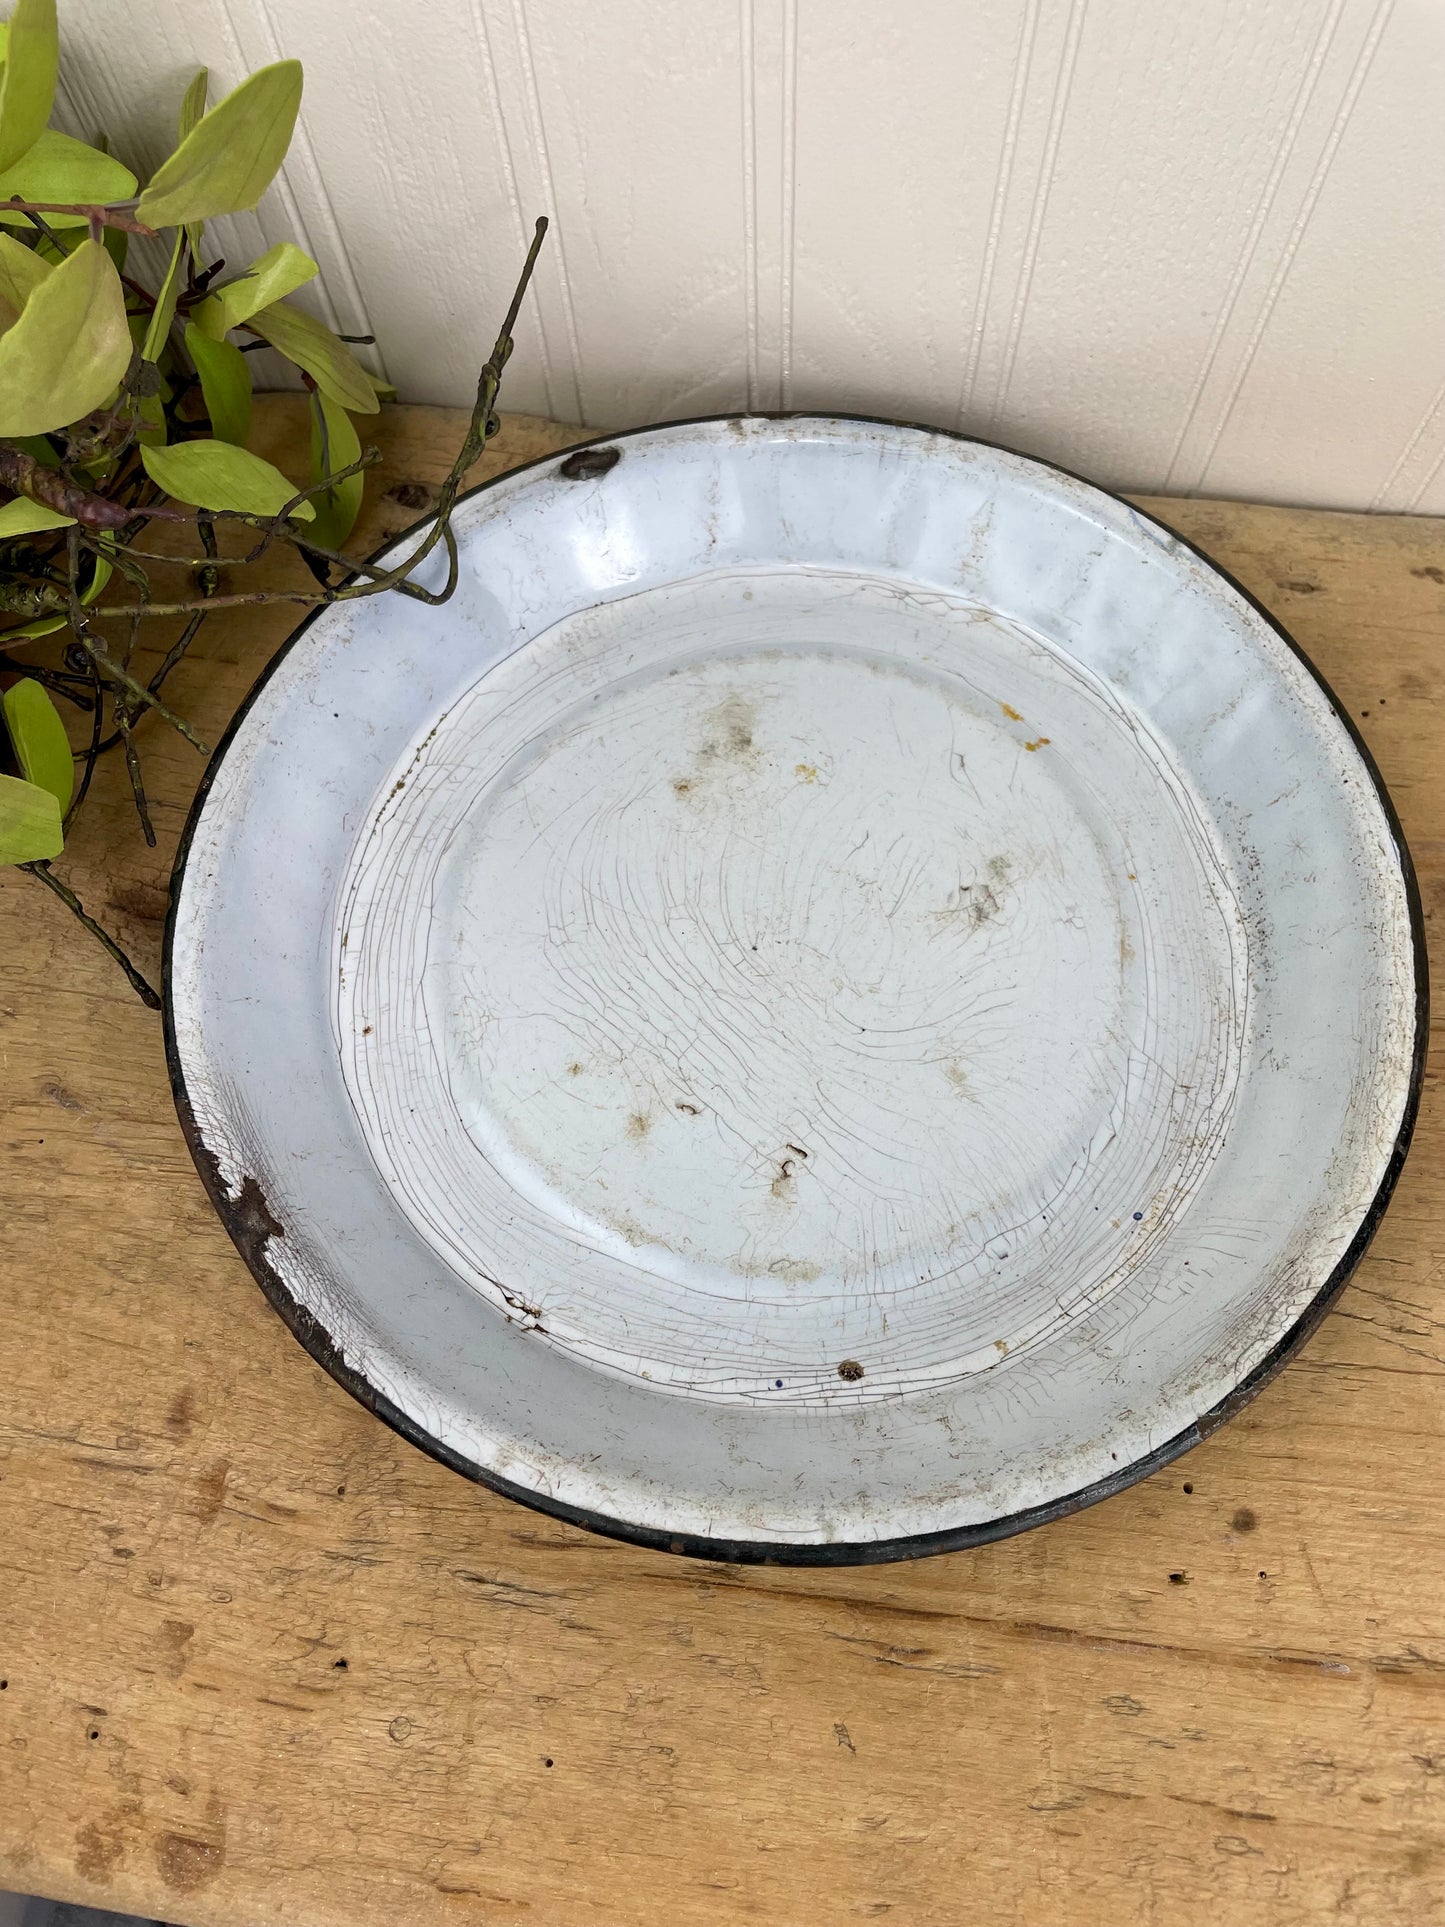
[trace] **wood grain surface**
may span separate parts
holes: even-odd
[[[1233,1424],[1170,1469],[1091,1511],[1002,1544],[911,1565],[808,1573],[698,1565],[588,1536],[471,1487],[389,1434],[310,1361],[267,1306],[207,1205],[172,1112],[157,1020],[37,883],[0,872],[3,1186],[0,1265],[0,1885],[216,1927],[525,1922],[547,1927],[835,1920],[1260,1927],[1323,1921],[1417,1927],[1445,1911],[1445,1134],[1433,1075],[1412,1157],[1372,1253],[1303,1354]],[[1220,559],[1287,623],[1359,720],[1400,807],[1431,918],[1445,893],[1445,536],[1440,524],[1176,500],[1146,504]],[[150,722],[147,766],[161,846],[145,848],[113,761],[58,868],[157,976],[169,865],[202,759]],[[167,689],[211,741],[293,622],[286,608],[217,615]],[[364,543],[415,519],[461,431],[456,412],[390,408],[376,433],[387,463],[369,483]],[[565,444],[576,431],[513,417],[488,459],[494,469]],[[283,399],[264,406],[262,451],[297,468],[300,412]]]

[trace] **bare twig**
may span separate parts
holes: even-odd
[[[56,232],[33,207],[22,209],[31,225],[45,239],[59,249],[60,244]]]
[[[216,565],[218,552],[213,522],[202,517],[198,523],[198,530],[207,561],[200,574],[200,587],[202,598],[208,601],[215,597],[219,583],[219,571]]]
[[[87,713],[93,710],[94,704],[90,696],[74,685],[82,683],[83,679],[39,665],[25,664],[17,665],[26,677],[36,680]]]
[[[457,569],[449,518],[463,479],[499,426],[494,410],[502,374],[513,348],[512,333],[548,224],[544,216],[538,222],[502,328],[479,379],[476,399],[461,449],[441,487],[430,529],[410,556],[390,570],[380,570],[349,557],[336,556],[352,572],[369,574],[372,579],[314,591],[266,590],[214,598],[211,608],[254,606],[280,601],[313,606],[368,597],[407,582],[441,540],[446,542],[450,561],[448,588],[438,593],[407,583],[414,594],[426,601],[443,601],[454,591]],[[272,521],[266,540],[256,550],[263,551],[273,532],[283,532],[279,525],[297,502],[370,464],[364,460],[298,493]],[[193,600],[145,605],[151,615],[190,615],[200,605]],[[133,615],[139,604],[100,605],[88,611],[92,621]],[[229,515],[225,519],[252,519]],[[298,532],[304,546],[304,529]]]
[[[28,201],[13,195],[4,204],[15,211],[31,215],[62,214],[83,217],[94,227],[108,226],[149,238],[155,238],[156,230],[137,220],[119,207],[102,204]]]
[[[158,690],[171,671],[183,659],[206,617],[207,611],[203,609],[195,612],[154,673],[148,686],[153,693]]]
[[[188,615],[205,608],[214,609],[255,606],[278,602],[305,604],[326,604],[342,598],[340,591],[317,592],[301,590],[270,590],[238,593],[216,597],[206,605],[192,600],[172,602],[156,602],[145,606],[147,614],[158,617]],[[139,605],[122,604],[110,606],[98,606],[88,612],[92,618],[103,620],[129,618]]]
[[[121,272],[119,277],[124,287],[143,299],[149,309],[154,309],[156,302],[156,296],[149,291],[141,284]]]
[[[139,997],[148,1008],[158,1011],[162,1006],[162,998],[139,971],[113,937],[85,911],[75,892],[53,874],[47,861],[38,861],[20,866],[41,881],[63,901],[86,929],[93,935],[120,966]]]
[[[139,759],[132,736],[132,704],[123,698],[115,703],[114,714],[117,730],[124,745],[126,766],[134,803],[147,846],[156,847],[156,836],[150,816]],[[132,621],[131,630],[121,666],[129,672],[142,618],[138,614]]]
[[[70,827],[86,798],[101,747],[101,734],[104,706],[104,692],[93,663],[88,665],[93,688],[93,702],[91,740],[85,752],[80,781],[64,818],[63,833],[68,835]]]
[[[72,526],[67,532],[67,545],[70,567],[69,602],[68,618],[73,632],[94,665],[102,681],[119,687],[146,707],[152,708],[202,754],[209,754],[209,748],[195,733],[188,723],[168,708],[164,703],[110,656],[104,644],[90,634],[88,613],[81,603],[77,586],[79,542],[77,529]],[[156,614],[156,604],[141,603],[128,606],[127,614]]]
[[[135,805],[147,846],[156,847],[156,835],[150,816],[139,759],[133,739],[129,704],[117,703],[115,711],[119,734],[124,744],[125,759]]]
[[[151,677],[147,686],[151,693],[155,694],[171,671],[184,657],[195,638],[208,612],[205,608],[200,608],[192,615],[181,633]],[[97,754],[105,754],[122,741],[122,733],[118,728],[98,746]],[[206,593],[207,576],[214,578],[214,570],[204,570],[202,574],[202,593]]]

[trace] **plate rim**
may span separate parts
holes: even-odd
[[[669,430],[723,424],[813,422],[899,429],[999,452],[1091,490],[1168,536],[1220,578],[1270,627],[1315,682],[1353,746],[1380,803],[1405,888],[1414,971],[1414,1035],[1408,1087],[1400,1125],[1377,1190],[1346,1249],[1294,1322],[1246,1377],[1181,1431],[1105,1476],[1040,1505],[954,1527],[881,1539],[788,1543],[676,1532],[599,1513],[517,1484],[433,1437],[346,1360],[319,1319],[297,1300],[265,1257],[268,1240],[280,1230],[255,1180],[248,1177],[233,1199],[196,1122],[181,1061],[173,1008],[174,947],[181,896],[192,843],[217,773],[253,707],[279,666],[330,604],[320,604],[303,617],[263,666],[216,744],[190,805],[172,866],[162,959],[162,1023],[167,1072],[182,1132],[212,1206],[266,1298],[311,1358],[361,1405],[414,1447],[475,1483],[536,1511],[608,1538],[688,1557],[729,1564],[816,1567],[883,1564],[978,1547],[1086,1509],[1161,1470],[1228,1422],[1265,1387],[1317,1329],[1364,1256],[1387,1210],[1409,1151],[1421,1101],[1429,1036],[1429,978],[1423,912],[1416,873],[1398,813],[1376,762],[1345,706],[1308,654],[1270,610],[1214,557],[1157,516],[1072,469],[993,440],[904,419],[856,412],[735,410],[656,423],[586,438],[501,471],[456,497],[459,507],[501,483],[591,450]],[[370,563],[435,520],[426,514],[382,542],[367,558]]]

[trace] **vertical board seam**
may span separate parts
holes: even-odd
[[[1398,457],[1368,505],[1368,513],[1382,510],[1386,498],[1418,447],[1435,417],[1445,405],[1445,381],[1437,389],[1415,429],[1406,441]],[[1434,469],[1410,501],[1408,506],[1413,509],[1423,493],[1434,473]]]
[[[298,119],[292,150],[309,176],[323,230],[327,232],[331,253],[350,292],[360,332],[372,333],[367,309],[342,231],[320,173],[304,119]],[[274,184],[297,235],[304,238],[306,252],[314,257],[316,248],[284,165]],[[258,11],[272,62],[283,58],[268,0],[260,0]],[[232,13],[231,0],[222,0],[221,15],[242,74],[247,64]],[[317,291],[333,331],[344,332],[344,325],[324,276]]]
[[[745,340],[746,361],[746,397],[748,410],[756,410],[759,400],[759,280],[756,121],[756,93],[754,0],[738,0],[742,125]]]
[[[1166,491],[1171,488],[1185,443],[1196,420],[1246,280],[1298,139],[1299,131],[1316,88],[1347,0],[1335,0],[1322,22],[1266,178],[1266,182],[1208,344],[1160,486]]]
[[[1028,0],[1017,44],[1007,117],[996,172],[983,260],[975,298],[972,335],[956,413],[956,427],[962,432],[973,406],[982,346],[986,330],[1004,216],[1016,165],[1023,108],[1029,80],[1041,0]]]
[[[1445,462],[1445,449],[1440,453],[1406,504],[1407,512],[1416,510],[1427,490],[1431,487]]]
[[[1240,397],[1311,220],[1393,8],[1394,0],[1379,0],[1373,18],[1347,84],[1328,137],[1267,289],[1236,375],[1219,416],[1190,493],[1205,493],[1208,471]]]
[[[781,195],[782,199],[780,289],[779,406],[785,409],[792,405],[796,192],[797,60],[798,0],[782,0],[783,66],[781,170]]]
[[[991,425],[997,426],[1006,404],[1016,363],[1052,185],[1054,169],[1072,87],[1088,0],[1072,0],[1056,79],[1044,149],[1026,236],[1024,256],[1015,293],[998,385],[990,415]]]
[[[519,252],[524,253],[529,243],[510,131],[505,115],[485,10],[485,0],[468,0],[500,148],[504,179],[510,201]],[[545,317],[535,279],[526,297],[537,327],[538,352],[546,410],[549,416],[555,415],[552,357],[547,337]]]
[[[512,0],[513,21],[522,63],[536,159],[549,218],[553,224],[549,240],[553,252],[570,353],[574,406],[573,419],[585,423],[580,343],[566,259],[565,241],[556,214],[556,196],[536,69],[526,15],[525,0]]]

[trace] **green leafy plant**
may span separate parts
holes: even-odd
[[[210,108],[206,72],[196,75],[179,106],[177,146],[144,187],[116,157],[49,128],[59,64],[55,0],[18,0],[7,28],[0,26],[0,667],[48,637],[59,660],[27,663],[1,699],[10,767],[0,771],[0,864],[19,865],[57,894],[120,963],[143,999],[158,1006],[157,994],[52,869],[102,755],[123,753],[142,833],[154,845],[136,735],[150,715],[207,749],[159,692],[213,609],[278,601],[314,606],[393,590],[433,605],[449,599],[459,573],[451,516],[462,479],[497,428],[496,403],[518,313],[547,224],[539,221],[507,314],[480,378],[469,425],[427,530],[403,564],[384,570],[343,550],[361,509],[364,474],[380,455],[362,444],[353,416],[373,415],[391,392],[375,382],[352,350],[359,337],[341,337],[288,299],[318,274],[316,261],[286,241],[236,271],[206,254],[205,223],[255,206],[286,158],[304,85],[300,63],[286,59],[260,70]],[[246,446],[251,419],[250,351],[272,347],[297,368],[311,408],[310,480],[303,489]],[[217,524],[238,523],[254,538],[226,567],[240,575],[281,543],[299,551],[315,586],[218,591]],[[146,682],[132,672],[138,634],[147,620],[180,617],[185,626]],[[153,597],[148,563],[190,566],[200,593],[178,601]],[[138,236],[170,243],[155,287],[127,269],[129,242]],[[89,715],[90,742],[73,753],[54,696]],[[450,565],[443,589],[424,589],[414,575],[440,543]],[[188,528],[179,556],[143,546],[154,524]]]

